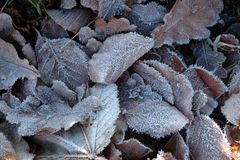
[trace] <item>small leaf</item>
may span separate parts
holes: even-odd
[[[38,68],[41,74],[41,79],[47,84],[51,85],[54,80],[59,80],[65,83],[69,88],[73,89],[78,86],[88,81],[87,68],[88,57],[85,53],[80,47],[79,44],[72,40],[66,38],[58,39],[54,39],[52,40],[39,36],[35,47],[37,55]],[[62,47],[66,44],[68,44],[64,47]]]
[[[106,39],[103,44],[99,51],[95,54],[94,54],[92,58],[89,62],[89,69],[88,67],[90,79],[95,82],[102,83],[110,83],[115,82],[128,67],[129,67],[138,59],[151,49],[153,45],[153,40],[150,38],[144,37],[136,33],[131,33],[130,31],[130,33],[114,35]]]
[[[202,115],[198,115],[189,127],[187,131],[187,143],[190,149],[190,153],[191,153],[193,159],[200,160],[214,160],[212,159],[230,160],[230,147],[225,136],[222,132],[220,128],[212,119],[207,116]]]
[[[61,8],[66,9],[71,9],[75,7],[77,5],[76,0],[61,0]]]
[[[17,157],[14,149],[11,144],[7,139],[4,134],[0,132],[0,159],[5,160],[17,160]]]
[[[153,160],[176,160],[174,156],[169,152],[165,153],[163,151],[159,151],[156,158],[153,158]]]
[[[80,0],[81,5],[87,8],[89,8],[93,10],[94,11],[98,11],[99,7],[99,0]]]
[[[65,30],[75,32],[73,33],[77,33],[80,29],[82,27],[86,25],[92,20],[93,16],[92,12],[88,9],[80,8],[82,9],[78,9],[74,8],[76,9],[66,10],[55,10],[57,9],[48,10],[48,14],[58,25],[62,26]]]
[[[148,147],[143,144],[136,139],[132,138],[130,139],[126,140],[121,143],[116,145],[116,148],[120,150],[122,153],[122,155],[123,159],[128,160],[133,160],[131,159],[139,160],[143,159],[145,156],[145,159],[147,155],[153,151]]]
[[[88,40],[97,36],[97,33],[89,27],[87,26],[85,26],[81,28],[78,35],[79,39],[80,42],[84,44],[85,44],[89,41]]]
[[[235,71],[235,72],[232,77],[229,85],[229,95],[236,94],[240,92],[240,71],[239,70]]]
[[[211,32],[205,27],[209,27],[215,24],[219,18],[218,14],[223,10],[223,4],[222,0],[177,0],[172,8],[169,13],[164,16],[164,25],[159,26],[153,30],[152,35],[155,41],[155,48],[160,47],[165,44],[171,45],[172,43],[183,44],[189,43],[189,39],[201,39],[208,38]]]
[[[11,45],[13,44],[8,43],[1,39],[0,40],[0,72],[1,76],[0,81],[0,90],[5,89],[7,90],[11,88],[17,79],[21,79],[25,77],[26,77],[29,79],[33,79],[39,77],[39,73],[33,66],[29,65],[28,61],[25,59],[23,59],[23,60],[19,58],[16,49]]]

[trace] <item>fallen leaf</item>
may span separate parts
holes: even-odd
[[[78,35],[79,39],[80,42],[84,44],[86,44],[87,43],[89,39],[96,37],[97,37],[97,33],[89,27],[87,26],[85,26],[81,28]]]
[[[116,144],[116,148],[120,150],[122,154],[123,159],[126,160],[133,160],[131,159],[139,160],[143,159],[145,156],[145,159],[147,155],[152,152],[152,149],[151,149],[140,142],[136,139],[132,138],[127,140],[126,140],[119,144]]]
[[[155,48],[160,47],[165,44],[170,45],[173,43],[182,44],[190,43],[189,42],[190,39],[201,39],[208,38],[211,32],[206,28],[215,24],[219,18],[219,14],[223,9],[223,4],[222,0],[177,0],[172,8],[169,13],[164,16],[164,24],[159,26],[153,30],[152,34],[151,34],[155,41]]]
[[[174,156],[170,153],[169,152],[165,153],[163,151],[159,151],[156,158],[153,158],[153,160],[176,160]]]
[[[59,39],[55,39],[51,40],[46,38],[39,35],[35,48],[37,56],[38,68],[41,75],[41,79],[47,84],[51,85],[54,80],[59,80],[63,82],[72,89],[76,89],[74,88],[84,83],[88,83],[87,67],[88,57],[82,49],[81,49],[79,44],[74,41],[70,39],[65,38]]]
[[[198,115],[189,127],[187,131],[187,136],[186,140],[189,147],[192,158],[198,160],[208,160],[217,159],[226,160],[230,160],[230,146],[225,136],[220,128],[212,119],[207,116],[202,115]]]
[[[102,83],[111,83],[116,81],[127,68],[131,66],[133,63],[147,52],[153,47],[153,40],[150,38],[146,37],[146,38],[136,33],[131,33],[130,31],[130,33],[114,35],[106,39],[103,44],[99,51],[95,54],[94,54],[92,58],[89,62],[89,68],[88,68],[90,79],[95,82]]]
[[[76,0],[61,0],[61,6],[60,7],[64,9],[71,9],[75,7],[77,5]]]
[[[19,58],[16,49],[11,45],[13,44],[8,43],[1,39],[0,40],[0,71],[1,75],[0,84],[0,90],[5,89],[7,90],[11,88],[17,79],[22,79],[25,77],[29,79],[33,79],[39,77],[39,73],[33,66],[29,65],[28,61],[25,59],[23,59],[23,60]]]
[[[162,6],[154,2],[151,2],[147,4],[135,4],[131,6],[132,10],[128,13],[127,12],[127,16],[130,22],[137,26],[137,27],[139,31],[145,33],[149,33],[162,22],[163,22],[163,18],[166,12],[166,9]]]
[[[17,160],[16,152],[15,151],[11,144],[7,139],[4,134],[0,132],[0,159],[7,160]]]
[[[236,70],[233,75],[232,74],[231,80],[229,84],[229,95],[236,94],[240,92],[240,71],[238,70]]]
[[[82,27],[88,24],[93,18],[94,17],[91,11],[83,8],[79,9],[75,8],[77,9],[65,10],[58,10],[54,9],[50,10],[47,11],[49,16],[59,25],[63,27],[65,30],[75,32],[73,33],[77,33],[80,29]]]
[[[89,8],[93,10],[94,11],[98,11],[99,7],[99,0],[80,0],[81,5],[87,8]]]

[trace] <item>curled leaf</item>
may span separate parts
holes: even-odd
[[[209,37],[210,33],[206,27],[209,27],[215,24],[219,18],[218,14],[223,10],[223,4],[222,0],[177,0],[172,8],[169,13],[164,16],[164,24],[159,26],[153,30],[152,34],[151,34],[155,41],[155,47],[160,47],[165,44],[171,45],[173,43],[184,44],[188,43],[190,39],[203,39]]]
[[[95,54],[94,54],[92,58],[89,62],[89,69],[88,67],[90,79],[95,82],[102,83],[110,83],[115,82],[128,67],[129,67],[138,59],[151,49],[153,45],[153,40],[150,38],[144,37],[136,33],[131,33],[130,31],[130,33],[114,35],[106,39],[103,44],[99,51]]]

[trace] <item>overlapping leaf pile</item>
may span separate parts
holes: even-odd
[[[236,36],[229,34],[221,34],[211,37],[209,28],[217,23],[220,19],[219,15],[224,8],[222,0],[177,0],[169,11],[163,6],[157,3],[144,0],[80,0],[78,4],[73,0],[62,0],[60,8],[48,10],[49,17],[45,17],[41,22],[40,30],[36,32],[36,42],[33,48],[19,31],[15,29],[11,18],[8,14],[0,12],[0,87],[1,91],[0,106],[0,159],[9,160],[30,160],[34,158],[43,160],[80,159],[116,159],[137,160],[151,158],[158,160],[221,160],[240,159],[240,145],[239,141],[240,131],[240,68],[237,64],[240,59],[235,58],[240,52],[240,45]],[[226,86],[221,78],[229,77],[229,68],[223,68],[226,62],[230,66],[235,66],[230,77],[230,83],[225,78]],[[229,125],[209,117],[215,114],[226,117]],[[188,44],[189,53],[179,53],[184,51],[182,44]],[[158,141],[158,146],[148,144],[148,140]],[[74,34],[78,39],[74,40],[69,37]],[[191,57],[189,61],[184,55]]]

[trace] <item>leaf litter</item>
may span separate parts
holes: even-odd
[[[23,12],[8,12],[17,6],[7,3],[0,14],[0,141],[0,159],[7,160],[28,160],[37,159],[41,160],[84,159],[139,160],[145,159],[166,160],[219,160],[240,160],[240,133],[239,129],[240,119],[240,78],[239,55],[240,51],[239,36],[235,31],[236,22],[230,25],[225,16],[228,3],[222,0],[178,0],[174,1],[126,0],[62,0],[57,4],[49,1],[44,10],[47,14],[33,20],[20,18],[17,22],[16,16]]]

